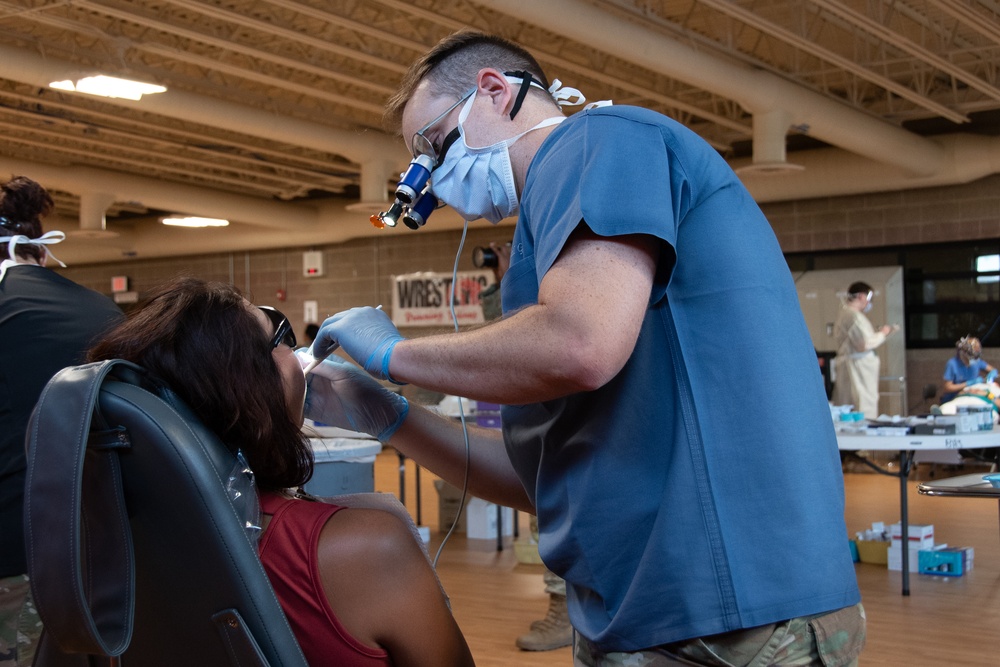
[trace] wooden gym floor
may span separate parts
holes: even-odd
[[[936,543],[975,547],[974,569],[962,578],[911,574],[911,596],[901,596],[900,573],[879,565],[857,564],[856,569],[868,618],[868,640],[860,665],[979,667],[1000,664],[1000,531],[997,502],[985,499],[938,498],[917,495],[915,481],[909,482],[910,524],[934,524]],[[522,652],[515,647],[513,640],[546,612],[548,600],[543,588],[541,566],[518,564],[511,547],[497,553],[495,541],[470,540],[455,534],[445,547],[438,565],[439,575],[450,596],[454,613],[467,639],[479,667],[519,667],[568,666],[573,664],[569,648],[540,653]],[[847,528],[852,534],[878,520],[891,524],[899,520],[899,480],[871,473],[849,473],[845,475]],[[422,523],[431,529],[430,553],[433,557],[444,533],[438,532],[438,497],[433,485],[434,476],[421,470]],[[394,450],[387,448],[377,458],[375,468],[376,490],[399,495],[399,460]],[[416,516],[414,463],[406,462],[406,507]],[[520,513],[520,537],[527,535],[528,517]],[[975,469],[938,473],[938,477],[970,473]]]

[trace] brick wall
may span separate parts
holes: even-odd
[[[304,330],[303,303],[307,300],[318,300],[320,318],[355,305],[390,305],[392,275],[421,271],[450,272],[461,233],[423,230],[411,233],[394,233],[315,248],[324,252],[326,275],[318,278],[302,277],[302,251],[313,249],[306,247],[161,259],[143,260],[67,268],[63,274],[102,293],[109,293],[111,275],[128,275],[133,289],[141,292],[179,273],[235,283],[256,303],[273,305],[287,313],[299,334]],[[762,204],[784,251],[800,252],[1000,237],[1000,174],[961,186]],[[951,350],[908,350],[907,355],[907,406],[918,406],[924,384],[939,383]],[[511,240],[511,226],[471,228],[458,269],[471,270],[471,247]],[[275,297],[278,288],[286,290],[287,300],[279,303]],[[983,357],[996,363],[1000,358],[987,348]],[[411,335],[429,333],[434,330],[422,329],[406,333]]]

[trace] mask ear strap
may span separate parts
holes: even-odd
[[[505,76],[520,78],[521,82],[520,88],[515,99],[514,104],[509,115],[512,121],[519,111],[531,85],[537,82],[529,72],[525,71],[511,71],[509,72],[504,72]]]

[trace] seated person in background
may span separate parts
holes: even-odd
[[[981,358],[981,343],[978,338],[966,336],[956,341],[956,354],[947,363],[944,373],[941,401],[945,403],[955,398],[958,393],[968,386],[982,382],[988,374],[996,370]]]
[[[257,551],[305,657],[311,665],[381,666],[396,665],[436,667],[473,665],[472,655],[453,617],[422,547],[399,518],[381,510],[345,508],[317,501],[294,491],[312,475],[313,461],[306,437],[302,433],[305,380],[293,348],[295,341],[289,323],[277,310],[253,307],[233,286],[183,277],[154,290],[146,303],[90,350],[89,361],[119,358],[134,362],[168,384],[232,452],[240,448],[253,470],[261,501],[263,531]]]

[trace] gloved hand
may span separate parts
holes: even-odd
[[[993,369],[987,374],[986,379],[986,383],[990,383],[994,382],[997,378],[998,374],[998,369]]]
[[[311,348],[312,355],[321,357],[338,344],[351,357],[377,378],[389,380],[397,384],[403,384],[392,379],[389,374],[389,362],[393,348],[399,341],[404,340],[386,313],[375,308],[367,307],[357,307],[336,314],[325,320]]]
[[[406,419],[409,407],[405,398],[385,388],[356,366],[337,356],[331,356],[318,365],[306,378],[307,384],[304,411],[306,417],[322,423],[366,433],[375,437],[381,442],[386,443]],[[307,353],[297,350],[296,355],[303,369],[312,359]]]

